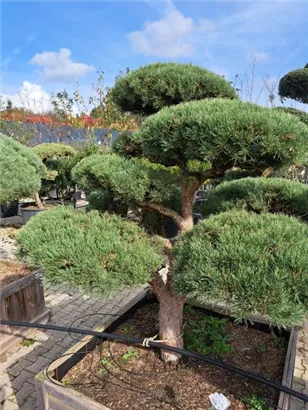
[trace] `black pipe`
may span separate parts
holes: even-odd
[[[196,359],[224,369],[233,372],[261,383],[295,397],[305,402],[308,402],[308,396],[291,389],[271,380],[250,372],[241,369],[235,366],[227,364],[200,354],[191,352],[183,349],[163,344],[162,343],[148,340],[148,346],[165,350]],[[0,320],[0,325],[6,325],[20,327],[36,328],[40,329],[67,332],[91,336],[108,339],[125,342],[132,344],[137,344],[142,345],[145,339],[110,333],[67,327],[52,325],[48,325],[36,323],[21,322],[17,321]]]

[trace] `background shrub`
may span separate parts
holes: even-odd
[[[196,211],[206,216],[230,210],[235,208],[257,213],[282,213],[299,217],[308,222],[308,186],[290,180],[279,178],[245,178],[239,180],[223,182],[209,192],[207,199],[196,206]]]
[[[308,225],[301,222],[295,218],[282,215],[264,214],[260,215],[250,214],[244,211],[233,210],[209,218],[198,223],[193,230],[185,234],[174,249],[175,258],[174,262],[173,283],[175,292],[205,301],[225,301],[234,312],[237,318],[241,319],[246,317],[250,314],[268,315],[271,323],[280,326],[291,325],[303,319],[308,310]]]
[[[64,144],[56,143],[45,143],[34,146],[30,149],[43,160],[50,158],[66,156],[72,156],[76,154],[76,151],[72,146]]]
[[[62,283],[78,287],[86,292],[91,292],[106,296],[119,288],[147,282],[163,263],[161,239],[154,237],[150,237],[134,223],[125,221],[118,216],[105,214],[101,215],[95,211],[85,213],[66,206],[57,206],[47,212],[43,212],[32,219],[20,230],[17,239],[22,254],[28,255],[30,262],[41,266],[45,277],[53,283]]]
[[[276,107],[273,109],[290,114],[295,116],[306,125],[308,126],[308,113],[304,111],[295,108],[287,107]]]
[[[1,203],[8,203],[24,197],[31,197],[34,193],[38,191],[41,185],[41,178],[47,175],[47,170],[38,157],[28,148],[13,139],[2,134],[0,134],[0,143],[1,159],[0,163],[1,179],[0,195]]]
[[[113,101],[124,111],[128,111],[147,115],[155,113],[164,107],[178,104],[182,102],[207,98],[236,98],[236,93],[233,87],[222,77],[201,67],[188,64],[164,63],[154,63],[140,68],[127,74],[123,77],[117,80],[111,94]]]
[[[84,146],[73,155],[73,151],[64,149],[58,149],[58,147],[49,149],[48,147],[42,151],[42,155],[46,155],[48,152],[49,157],[45,159],[45,164],[49,171],[49,173],[55,173],[55,178],[51,179],[51,178],[43,180],[42,185],[41,194],[45,194],[54,189],[56,191],[58,199],[64,200],[70,191],[75,189],[78,184],[78,180],[74,179],[72,174],[72,170],[76,164],[84,158],[93,154],[98,153],[100,149],[98,145],[89,144]],[[59,156],[50,157],[51,152]],[[62,144],[54,144],[58,146]],[[63,152],[67,153],[63,156]]]

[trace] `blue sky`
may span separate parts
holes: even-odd
[[[264,104],[266,100],[266,86],[269,90],[277,82],[277,78],[290,70],[303,67],[308,61],[308,2],[275,0],[270,2],[260,0],[248,1],[147,1],[67,1],[2,2],[2,46],[1,50],[2,94],[13,99],[16,105],[20,99],[17,94],[25,88],[33,98],[48,98],[49,93],[65,89],[72,90],[75,82],[79,82],[83,94],[90,96],[91,84],[95,81],[97,68],[104,70],[106,85],[112,85],[118,72],[128,66],[132,68],[156,61],[173,61],[195,63],[233,80],[239,73],[243,82],[239,87],[246,90],[242,97]],[[251,77],[252,61],[255,61],[255,84],[250,96],[250,86],[244,77],[248,69]],[[259,95],[263,85],[263,95]],[[267,82],[264,87],[264,78]]]

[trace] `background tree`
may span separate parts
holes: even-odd
[[[308,63],[303,69],[295,70],[288,73],[282,77],[279,83],[279,94],[282,99],[289,98],[302,103],[307,104],[308,102]],[[308,155],[302,162],[301,164],[293,164],[291,168],[285,174],[290,177],[307,183],[308,179]],[[299,118],[307,127],[308,125],[308,113],[304,111],[293,108],[284,107],[280,109]]]
[[[112,93],[115,102],[125,111],[143,112],[144,116],[155,113],[144,120],[140,130],[133,134],[126,134],[116,146],[118,153],[95,154],[80,161],[73,170],[74,177],[90,191],[101,189],[112,193],[113,199],[134,209],[147,209],[171,218],[179,227],[179,243],[193,231],[193,203],[196,192],[205,180],[219,177],[234,166],[253,171],[260,175],[269,167],[278,168],[283,165],[296,163],[307,149],[308,134],[306,126],[295,117],[249,103],[239,101],[232,86],[221,77],[200,68],[189,65],[165,64],[154,64],[135,71],[118,80]],[[177,253],[171,242],[165,240],[166,269],[149,272],[148,280],[157,296],[160,306],[159,320],[160,324],[160,337],[166,344],[182,347],[182,314],[186,296],[184,292],[174,292],[174,277],[179,284],[181,275],[177,259],[189,249],[181,245]],[[165,362],[177,362],[178,355],[163,351],[162,356]],[[178,192],[179,207],[165,205]],[[228,229],[227,218],[221,219],[222,229]],[[108,287],[108,265],[105,269],[106,285]],[[238,265],[234,264],[232,275],[236,274]],[[116,249],[110,249],[111,254],[116,254]],[[294,289],[290,287],[286,290],[292,293]],[[80,274],[76,268],[73,274]],[[286,272],[291,275],[291,268]]]
[[[8,203],[26,197],[31,197],[34,193],[40,189],[41,183],[41,178],[46,177],[47,170],[38,157],[29,149],[18,142],[7,136],[0,134],[0,147],[1,159],[0,164],[1,176],[0,195],[1,203]]]
[[[58,191],[59,198],[63,201],[69,190],[69,186],[68,185],[70,181],[69,175],[73,164],[70,164],[70,159],[75,156],[76,152],[72,146],[64,144],[52,143],[43,143],[31,148],[31,151],[35,153],[42,161],[47,168],[48,172],[44,179],[42,180],[41,193],[45,193],[54,188]],[[45,209],[40,198],[40,193],[36,191],[35,196],[36,205],[41,209]]]
[[[302,103],[307,104],[308,102],[308,63],[304,68],[300,69],[294,70],[284,75],[281,79],[279,83],[279,93],[280,97],[285,98],[289,98]]]

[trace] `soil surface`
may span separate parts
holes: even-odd
[[[159,353],[147,348],[132,346],[122,343],[105,341],[92,352],[87,354],[76,366],[72,368],[62,381],[66,385],[70,385],[82,393],[113,410],[121,410],[125,409],[140,410],[146,409],[153,410],[159,409],[166,410],[202,410],[211,409],[209,395],[216,392],[224,394],[231,403],[229,410],[257,408],[244,403],[243,399],[255,396],[265,401],[262,410],[276,408],[278,401],[277,391],[243,377],[200,361],[184,358],[177,369],[165,368],[159,357]],[[229,352],[209,355],[222,361],[277,381],[281,383],[287,347],[286,339],[276,337],[265,331],[228,321],[224,325]],[[153,336],[158,333],[158,303],[152,303],[139,308],[135,313],[116,329],[115,333],[143,338]],[[185,310],[184,319],[186,326],[185,335],[192,341],[189,324],[192,319],[201,328],[203,320],[213,320],[203,312],[189,308]],[[209,343],[205,337],[204,344]]]
[[[0,284],[3,286],[23,277],[31,272],[31,270],[27,268],[23,265],[19,263],[16,263],[3,260],[0,260]]]
[[[29,210],[33,211],[31,210],[38,211],[42,211],[50,209],[54,207],[54,205],[52,205],[47,204],[43,205],[44,208],[42,209],[35,205],[30,205],[23,208],[24,210],[28,210],[31,211]]]

